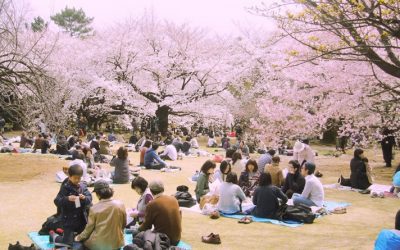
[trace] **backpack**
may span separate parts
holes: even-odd
[[[287,207],[282,216],[282,219],[289,220],[291,220],[307,224],[312,224],[316,216],[315,214],[311,212],[311,208],[308,207],[300,204],[301,205],[291,206],[287,206]]]
[[[45,222],[42,225],[42,227],[38,233],[40,235],[48,235],[50,230],[56,231],[56,229],[61,228],[61,229],[63,228],[62,217],[56,214],[47,218]]]

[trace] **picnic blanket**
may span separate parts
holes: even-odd
[[[255,222],[272,223],[272,224],[285,226],[294,228],[302,225],[304,224],[299,222],[293,221],[282,221],[271,219],[264,218],[260,218],[253,216],[252,215],[254,223]],[[347,207],[351,205],[351,203],[345,202],[328,201],[324,201],[324,208],[329,212],[331,212],[337,208],[343,207]],[[181,207],[182,211],[183,210],[199,213],[202,214],[202,210],[200,209],[199,204],[195,205],[195,206],[188,208]],[[246,215],[232,215],[220,213],[222,214],[220,215],[227,218],[240,219]],[[245,211],[250,209],[255,206],[252,203],[248,202],[249,203],[243,203],[242,206],[242,210]],[[292,200],[288,200],[288,205],[293,205]],[[318,216],[317,218],[321,217],[322,216]],[[315,209],[313,210],[319,210],[317,209],[319,208]]]
[[[54,249],[54,244],[49,243],[49,236],[47,235],[40,235],[36,232],[29,232],[28,235],[35,245],[41,250],[50,250]],[[190,245],[182,241],[180,241],[178,245],[178,247],[183,249],[186,250],[190,250],[192,249]],[[124,237],[125,241],[125,245],[131,244],[132,242],[132,234],[125,234]]]
[[[372,184],[368,189],[372,192],[376,192],[378,193],[385,192],[389,192],[391,188],[391,186],[390,185],[376,184]],[[335,184],[330,184],[324,185],[324,188],[341,190],[344,191],[357,191],[355,192],[361,191],[360,189],[356,189],[346,186],[342,186],[338,183],[333,183]]]

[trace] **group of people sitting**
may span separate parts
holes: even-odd
[[[133,232],[136,237],[145,237],[140,232],[146,231],[147,233],[164,235],[163,239],[168,238],[168,242],[171,246],[175,246],[180,242],[182,228],[181,221],[181,214],[179,208],[178,202],[174,197],[163,194],[164,190],[163,182],[158,181],[153,181],[149,184],[143,177],[136,177],[132,182],[131,186],[140,196],[136,209],[132,209],[127,213],[124,204],[120,201],[112,199],[114,192],[107,182],[102,179],[94,183],[94,192],[99,200],[97,204],[92,205],[92,196],[84,182],[81,181],[84,174],[84,170],[79,164],[75,164],[68,168],[68,177],[62,184],[54,202],[62,219],[63,225],[63,232],[62,236],[53,231],[50,232],[51,242],[55,243],[56,247],[72,247],[75,241],[74,249],[118,249],[125,245],[124,238],[124,230],[127,225],[127,216],[131,217],[134,221],[128,226],[132,226],[138,223],[139,227]],[[132,249],[139,249],[137,247],[144,247],[132,245]],[[150,242],[153,244],[159,244],[159,242]],[[147,241],[142,238],[143,242]]]
[[[201,200],[213,195],[218,197],[218,202],[217,206],[219,211],[226,214],[246,213],[265,218],[277,219],[277,213],[280,207],[288,202],[288,198],[292,198],[294,205],[301,204],[309,207],[313,206],[322,207],[324,199],[324,190],[322,184],[315,175],[316,167],[313,161],[314,157],[310,155],[304,154],[304,160],[301,165],[298,160],[302,155],[300,150],[295,156],[293,160],[289,161],[286,177],[280,167],[280,157],[275,155],[275,150],[271,149],[260,157],[258,162],[252,159],[243,162],[239,149],[236,152],[228,151],[226,160],[222,161],[218,170],[215,163],[209,160],[204,163],[199,174],[195,190],[197,202],[201,203]],[[243,211],[241,205],[247,198],[245,197],[252,197],[252,201],[255,207],[248,211]],[[210,193],[210,184],[219,186],[214,191],[214,193]]]

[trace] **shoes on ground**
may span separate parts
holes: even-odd
[[[335,208],[332,212],[334,214],[343,214],[347,213],[347,209],[344,207],[337,207],[339,208]]]
[[[219,234],[217,234],[211,233],[210,235],[206,236],[202,236],[202,242],[210,244],[221,244],[221,240]]]
[[[211,212],[210,217],[212,219],[216,219],[220,218],[220,214],[218,210],[214,210],[216,211]]]
[[[253,220],[251,216],[245,216],[241,218],[238,222],[238,223],[249,224],[252,222],[253,222]]]

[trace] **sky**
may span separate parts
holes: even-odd
[[[94,18],[93,26],[96,28],[114,24],[128,18],[140,16],[147,12],[153,12],[156,17],[177,23],[188,23],[194,26],[207,29],[218,34],[239,34],[238,26],[243,27],[252,27],[270,30],[274,29],[274,24],[266,18],[253,15],[247,12],[245,8],[261,4],[262,0],[27,0],[31,10],[30,13],[33,17],[39,15],[46,20],[50,20],[49,16],[58,12],[66,6],[78,8],[82,8],[87,15]],[[267,3],[272,2],[272,0],[263,0]]]

